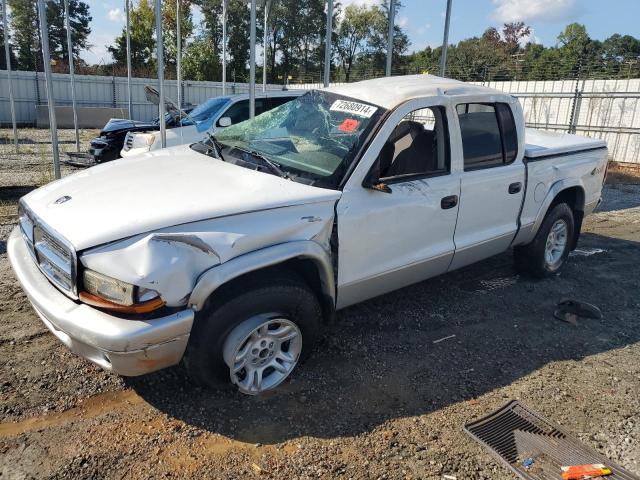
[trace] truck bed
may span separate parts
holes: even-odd
[[[537,159],[541,157],[553,156],[568,153],[575,153],[587,150],[607,147],[604,140],[574,135],[562,132],[553,132],[527,128],[525,131],[525,158],[530,159]]]
[[[551,201],[559,191],[574,187],[581,192],[579,202],[584,209],[584,214],[589,214],[599,202],[607,159],[607,151],[606,144],[603,140],[556,132],[549,132],[532,129],[526,129],[524,161],[527,171],[526,193],[520,217],[521,227],[513,245],[525,244],[531,241]]]

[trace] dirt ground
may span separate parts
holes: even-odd
[[[42,325],[15,280],[7,260],[4,241],[15,222],[15,200],[22,190],[37,184],[46,154],[13,155],[0,145],[0,182],[4,209],[0,219],[0,479],[295,478],[411,479],[506,479],[515,477],[463,432],[463,426],[516,398],[575,434],[583,442],[640,476],[640,181],[632,175],[617,176],[605,189],[603,206],[586,221],[581,241],[561,274],[542,282],[520,277],[513,270],[511,252],[341,311],[311,358],[278,391],[264,397],[246,397],[231,391],[213,393],[191,386],[180,367],[125,381],[69,353]],[[588,301],[602,308],[603,320],[579,319],[577,327],[553,318],[555,303],[566,298]]]

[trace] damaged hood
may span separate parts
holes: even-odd
[[[276,208],[323,202],[335,202],[342,192],[305,185],[266,173],[255,171],[227,163],[193,151],[186,145],[152,152],[141,156],[111,162],[90,168],[46,185],[26,195],[22,200],[37,216],[80,250],[150,231],[196,221]]]
[[[128,130],[141,130],[146,129],[151,130],[155,130],[160,129],[158,125],[152,122],[137,121],[126,119],[110,119],[101,131],[100,134],[102,135],[119,131]]]

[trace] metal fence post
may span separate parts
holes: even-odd
[[[75,134],[76,151],[80,152],[80,145],[78,125],[78,121],[76,97],[75,78],[74,62],[73,55],[70,19],[69,14],[69,0],[64,0],[65,27],[67,31],[67,43],[69,66],[71,92],[72,102],[73,118]]]
[[[155,11],[157,58],[157,70],[159,86],[159,118],[161,142],[161,147],[166,148],[166,127],[165,114],[166,108],[165,104],[164,83],[164,57],[163,46],[162,21],[161,0],[155,0]]]
[[[450,23],[451,12],[451,8],[452,0],[447,0],[446,16],[445,21],[444,34],[440,64],[440,71],[439,73],[441,77],[445,77],[447,57],[448,42]]]
[[[582,65],[582,61],[580,61],[577,68],[576,73],[575,85],[574,94],[572,101],[570,116],[568,133],[572,134],[576,134],[576,127],[578,120],[581,102],[582,100],[582,91],[584,88],[584,82],[582,88],[580,88],[580,84]]]
[[[131,58],[130,35],[130,4],[129,0],[126,0],[125,4],[126,14],[126,41],[127,63],[127,73],[128,103],[128,116],[131,121],[132,118],[132,100],[131,77]]]
[[[249,92],[249,117],[252,119],[255,115],[255,57],[256,35],[256,0],[251,0],[250,21],[250,57],[249,61],[250,65],[249,84],[250,91]]]
[[[45,76],[49,115],[49,123],[51,138],[55,178],[60,180],[61,176],[58,146],[57,129],[57,125],[55,111],[55,102],[53,96],[53,87],[50,62],[51,63],[49,47],[48,30],[46,12],[45,0],[38,0],[38,11],[40,23],[42,42],[43,65]]]
[[[323,78],[323,83],[324,87],[328,87],[330,83],[331,52],[332,48],[331,42],[332,40],[332,32],[333,0],[327,0],[327,16],[326,25],[325,48],[325,54]]]
[[[2,0],[2,4],[4,33],[4,43],[6,62],[7,80],[11,114],[13,131],[14,141],[16,153],[19,153],[19,146],[16,121],[15,102],[13,92],[11,58],[9,44],[9,32],[7,18],[7,11],[6,0]]]
[[[227,14],[228,0],[223,0],[222,7],[222,72],[222,96],[226,95],[226,77],[227,55]]]
[[[394,38],[395,9],[395,0],[390,0],[389,4],[388,25],[387,53],[386,64],[386,70],[385,72],[386,76],[391,76],[392,61]]]

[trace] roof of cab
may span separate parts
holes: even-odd
[[[449,91],[455,90],[455,95],[486,93],[493,94],[503,93],[490,88],[427,74],[421,75],[391,76],[328,87],[326,91],[358,99],[389,109],[414,98],[434,96],[445,94]]]

